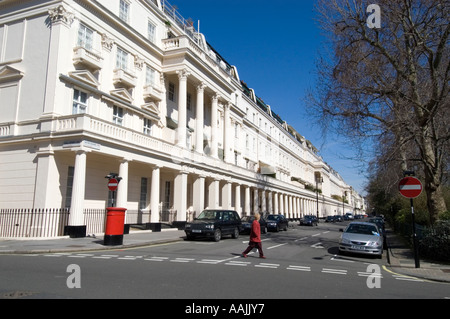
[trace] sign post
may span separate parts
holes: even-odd
[[[418,254],[417,233],[416,235],[415,219],[413,199],[417,197],[421,194],[423,188],[421,183],[418,179],[414,177],[409,176],[402,179],[399,184],[399,190],[402,196],[410,199],[412,218],[413,243],[414,248],[415,268],[420,268],[420,262]]]
[[[110,192],[111,190],[112,200],[112,207],[115,207],[115,195],[118,188],[118,186],[122,178],[120,177],[118,177],[118,175],[114,173],[110,173],[110,174],[104,177],[109,180],[107,185]]]

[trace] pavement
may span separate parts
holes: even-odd
[[[450,283],[450,260],[447,263],[425,260],[419,257],[419,268],[415,268],[415,260],[414,253],[411,247],[407,244],[407,240],[399,235],[395,234],[391,229],[387,228],[386,230],[387,252],[387,261],[385,267],[386,270],[401,275],[432,281]]]
[[[69,238],[68,236],[48,239],[0,239],[0,255],[23,254],[69,253],[74,252],[98,251],[126,249],[171,243],[184,240],[185,234],[183,230],[168,228],[163,228],[161,232],[154,232],[147,230],[130,230],[129,234],[124,235],[123,244],[118,246],[105,246],[103,236],[93,236],[82,238]],[[420,268],[415,268],[415,261],[413,251],[407,245],[405,240],[389,229],[386,230],[387,250],[384,268],[385,270],[399,275],[408,276],[425,280],[450,283],[450,262],[445,264],[420,259]]]

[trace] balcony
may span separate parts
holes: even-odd
[[[113,81],[114,84],[120,84],[125,86],[129,88],[134,88],[136,85],[137,78],[134,74],[129,71],[120,68],[114,70]]]
[[[103,58],[102,58],[100,53],[94,52],[93,50],[89,50],[84,47],[80,46],[74,48],[74,55],[73,60],[75,65],[81,64],[86,66],[90,69],[93,69],[94,71],[99,70],[102,68]]]
[[[144,88],[144,99],[149,99],[154,101],[159,102],[162,100],[163,94],[161,89],[155,86],[150,84],[151,85],[146,85]]]

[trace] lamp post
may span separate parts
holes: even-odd
[[[319,192],[318,185],[319,183],[323,183],[323,178],[317,176],[316,179],[316,211],[317,219],[319,219]]]

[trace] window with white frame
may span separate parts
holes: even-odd
[[[128,62],[128,53],[119,47],[117,47],[116,64],[116,68],[119,69],[127,70]]]
[[[175,102],[175,84],[171,82],[169,82],[168,99],[171,101]]]
[[[143,132],[146,136],[147,135],[151,136],[152,134],[152,121],[150,119],[144,118]]]
[[[154,23],[150,21],[148,21],[148,40],[152,42],[153,44],[155,41],[156,31],[156,27]]]
[[[74,89],[73,104],[73,114],[82,114],[86,113],[86,111],[88,104],[88,94],[77,89]]]
[[[148,178],[144,177],[142,177],[141,180],[140,196],[139,203],[139,209],[141,210],[146,209],[147,205],[148,184]]]
[[[186,99],[187,106],[187,110],[190,111],[191,111],[192,107],[192,95],[189,93],[187,93],[187,101]]]
[[[123,21],[128,23],[129,22],[130,8],[130,4],[129,2],[124,0],[120,0],[119,17]]]
[[[115,105],[113,107],[113,123],[119,125],[123,126],[123,117],[124,113],[123,108],[119,107]]]
[[[80,24],[79,28],[78,33],[77,45],[84,48],[89,51],[92,51],[93,47],[93,39],[94,31],[84,25],[85,24]]]
[[[148,65],[146,67],[146,85],[151,85],[149,86],[155,87],[156,81],[155,82],[156,76],[156,72],[153,68]]]

